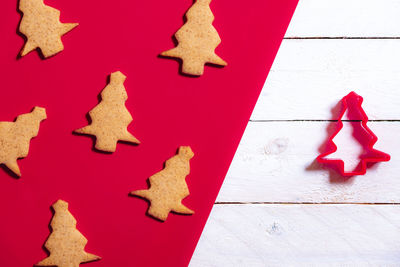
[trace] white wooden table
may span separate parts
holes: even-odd
[[[191,267],[206,266],[400,266],[400,0],[300,0],[299,4],[230,169],[191,262]],[[313,162],[318,154],[318,148],[328,139],[327,127],[332,116],[331,110],[351,89],[364,97],[363,107],[370,119],[369,126],[380,139],[375,147],[392,155],[391,162],[378,164],[367,171],[367,175],[344,180],[334,173],[322,169]]]

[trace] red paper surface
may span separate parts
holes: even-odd
[[[79,26],[63,37],[65,50],[50,59],[42,60],[35,51],[20,59],[15,58],[25,42],[16,32],[20,18],[15,0],[2,3],[0,19],[0,52],[1,80],[0,121],[14,120],[17,115],[28,112],[35,106],[46,107],[48,119],[41,124],[38,137],[32,140],[28,157],[18,161],[23,177],[17,180],[0,168],[0,266],[31,266],[47,256],[42,247],[50,232],[48,226],[52,216],[50,207],[58,198],[69,202],[71,212],[78,221],[77,227],[88,239],[86,250],[102,257],[100,261],[91,263],[87,266],[184,266],[188,264],[229,166],[298,0],[268,0],[242,1],[214,0],[211,5],[215,18],[214,24],[223,42],[215,52],[229,63],[226,68],[206,67],[203,77],[195,78],[179,75],[177,61],[156,57],[159,53],[173,47],[172,35],[182,26],[184,13],[191,5],[192,1],[127,1],[59,0],[45,2],[61,11],[61,22],[80,22]],[[143,143],[138,146],[119,144],[114,154],[105,154],[92,151],[93,142],[90,137],[73,135],[72,131],[87,124],[85,114],[99,102],[97,96],[106,85],[107,76],[116,69],[128,76],[125,84],[129,98],[126,105],[135,119],[128,129]],[[196,212],[192,217],[173,214],[163,223],[145,215],[148,205],[147,201],[127,195],[131,190],[147,188],[147,178],[162,169],[164,161],[173,156],[180,145],[190,145],[196,155],[191,161],[191,173],[186,179],[191,193],[183,203]]]

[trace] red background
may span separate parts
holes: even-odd
[[[210,6],[216,18],[214,24],[223,41],[216,51],[229,65],[224,68],[206,67],[204,75],[196,79],[178,74],[178,61],[156,57],[159,53],[174,46],[171,37],[183,24],[183,15],[193,2],[188,0],[172,1],[115,0],[111,1],[77,0],[59,0],[45,2],[61,11],[61,22],[80,22],[79,26],[63,37],[65,50],[51,59],[41,60],[36,51],[20,59],[15,58],[25,42],[16,32],[20,18],[16,1],[3,1],[0,13],[0,35],[2,39],[0,52],[1,78],[0,121],[13,121],[18,114],[30,112],[34,106],[46,107],[48,119],[42,122],[38,137],[32,140],[28,157],[18,161],[23,177],[17,180],[0,168],[0,266],[30,266],[47,256],[42,247],[50,232],[48,226],[52,216],[50,207],[58,198],[69,202],[71,212],[78,221],[77,227],[89,240],[86,251],[104,258],[87,266],[184,266],[188,264],[229,166],[298,0],[266,0],[242,1],[214,0]],[[128,77],[125,83],[129,98],[126,104],[134,119],[128,130],[143,143],[138,146],[118,144],[115,154],[105,154],[92,151],[92,138],[74,135],[72,131],[87,124],[85,114],[98,103],[97,96],[105,86],[108,74],[118,69]],[[163,224],[145,215],[148,205],[146,201],[127,195],[132,190],[147,188],[146,178],[162,169],[164,161],[174,155],[179,145],[190,145],[196,155],[191,161],[191,174],[186,178],[191,194],[183,202],[197,213],[191,216],[171,214]]]

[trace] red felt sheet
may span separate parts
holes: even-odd
[[[21,15],[17,12],[17,0],[3,1],[0,13],[0,80],[0,121],[13,121],[18,114],[29,112],[35,106],[46,107],[48,119],[42,122],[38,137],[32,139],[28,157],[18,161],[22,174],[20,179],[13,178],[0,168],[0,266],[11,267],[31,266],[47,256],[42,247],[50,232],[48,226],[52,216],[50,207],[58,198],[69,202],[71,212],[77,220],[77,228],[88,240],[86,251],[101,256],[102,260],[91,263],[87,266],[184,266],[188,264],[252,111],[295,8],[298,0],[212,1],[211,8],[215,16],[214,25],[223,41],[215,52],[229,64],[224,68],[207,66],[202,77],[195,78],[180,75],[177,61],[157,57],[159,53],[173,47],[172,35],[183,25],[183,15],[192,4],[190,0],[169,1],[117,0],[110,1],[78,0],[52,0],[45,3],[61,10],[61,22],[80,22],[79,26],[62,38],[66,49],[54,57],[42,61],[35,51],[17,60],[17,55],[25,42],[16,32]],[[92,151],[93,141],[90,137],[73,135],[72,131],[87,124],[85,114],[98,103],[98,95],[105,86],[108,75],[118,69],[128,77],[125,83],[129,98],[126,104],[134,119],[128,130],[143,143],[138,146],[118,144],[116,153],[106,154]],[[190,145],[196,155],[191,161],[191,174],[186,178],[191,194],[184,201],[185,205],[196,212],[193,216],[172,214],[163,223],[145,215],[149,204],[141,199],[128,196],[129,191],[147,188],[147,178],[162,169],[164,161],[173,156],[180,145]]]

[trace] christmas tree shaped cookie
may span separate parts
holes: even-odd
[[[339,172],[342,176],[347,177],[358,175],[364,175],[369,167],[373,164],[390,160],[390,155],[373,148],[378,139],[377,137],[367,125],[368,118],[362,106],[363,98],[354,92],[351,92],[342,99],[342,107],[335,131],[329,138],[324,152],[317,157],[318,162],[331,167]],[[339,147],[334,143],[339,141]],[[344,124],[342,120],[348,120]],[[340,143],[345,144],[343,147]]]
[[[175,37],[178,42],[178,46],[170,50],[161,53],[162,56],[177,58],[182,59],[182,72],[186,74],[199,76],[203,74],[204,70],[204,64],[209,63],[223,66],[227,66],[226,62],[216,55],[214,51],[221,42],[221,40],[216,30],[212,24],[214,17],[210,7],[211,0],[197,0],[190,9],[186,13],[187,22],[176,32]]]
[[[179,149],[178,154],[167,160],[165,164],[165,168],[161,171],[155,174],[149,178],[150,184],[150,188],[147,190],[142,190],[132,191],[130,195],[135,195],[149,200],[151,204],[149,209],[148,214],[162,221],[165,221],[171,211],[184,214],[193,214],[194,212],[182,204],[182,200],[189,195],[189,190],[185,180],[186,176],[190,173],[190,166],[189,161],[194,155],[190,147],[186,146],[181,146]]]
[[[21,177],[21,173],[17,163],[17,159],[27,157],[29,150],[30,140],[38,134],[40,123],[42,120],[46,119],[46,112],[44,108],[36,107],[30,113],[19,115],[15,121],[16,122],[0,122],[0,163],[5,165],[14,173]]]
[[[96,136],[96,141],[95,148],[102,151],[109,152],[114,152],[118,141],[123,141],[138,144],[141,142],[128,132],[127,127],[132,121],[132,116],[124,105],[128,97],[124,86],[124,82],[127,77],[118,71],[110,74],[110,82],[103,90],[101,94],[102,101],[93,109],[89,113],[92,123],[85,127],[75,130],[75,133],[92,135]]]
[[[36,264],[36,266],[46,266],[69,267],[79,267],[80,263],[84,263],[101,259],[100,257],[86,252],[84,249],[87,243],[87,239],[76,229],[76,221],[68,209],[68,203],[62,200],[59,200],[52,205],[55,212],[50,225],[51,225],[52,231],[45,244],[46,249],[50,252],[50,256]]]
[[[19,9],[23,14],[19,27],[19,31],[26,36],[27,40],[21,52],[21,57],[38,48],[39,48],[45,58],[55,55],[64,49],[61,37],[62,36],[76,27],[79,23],[60,23],[60,11],[44,4],[43,0],[19,0]]]

